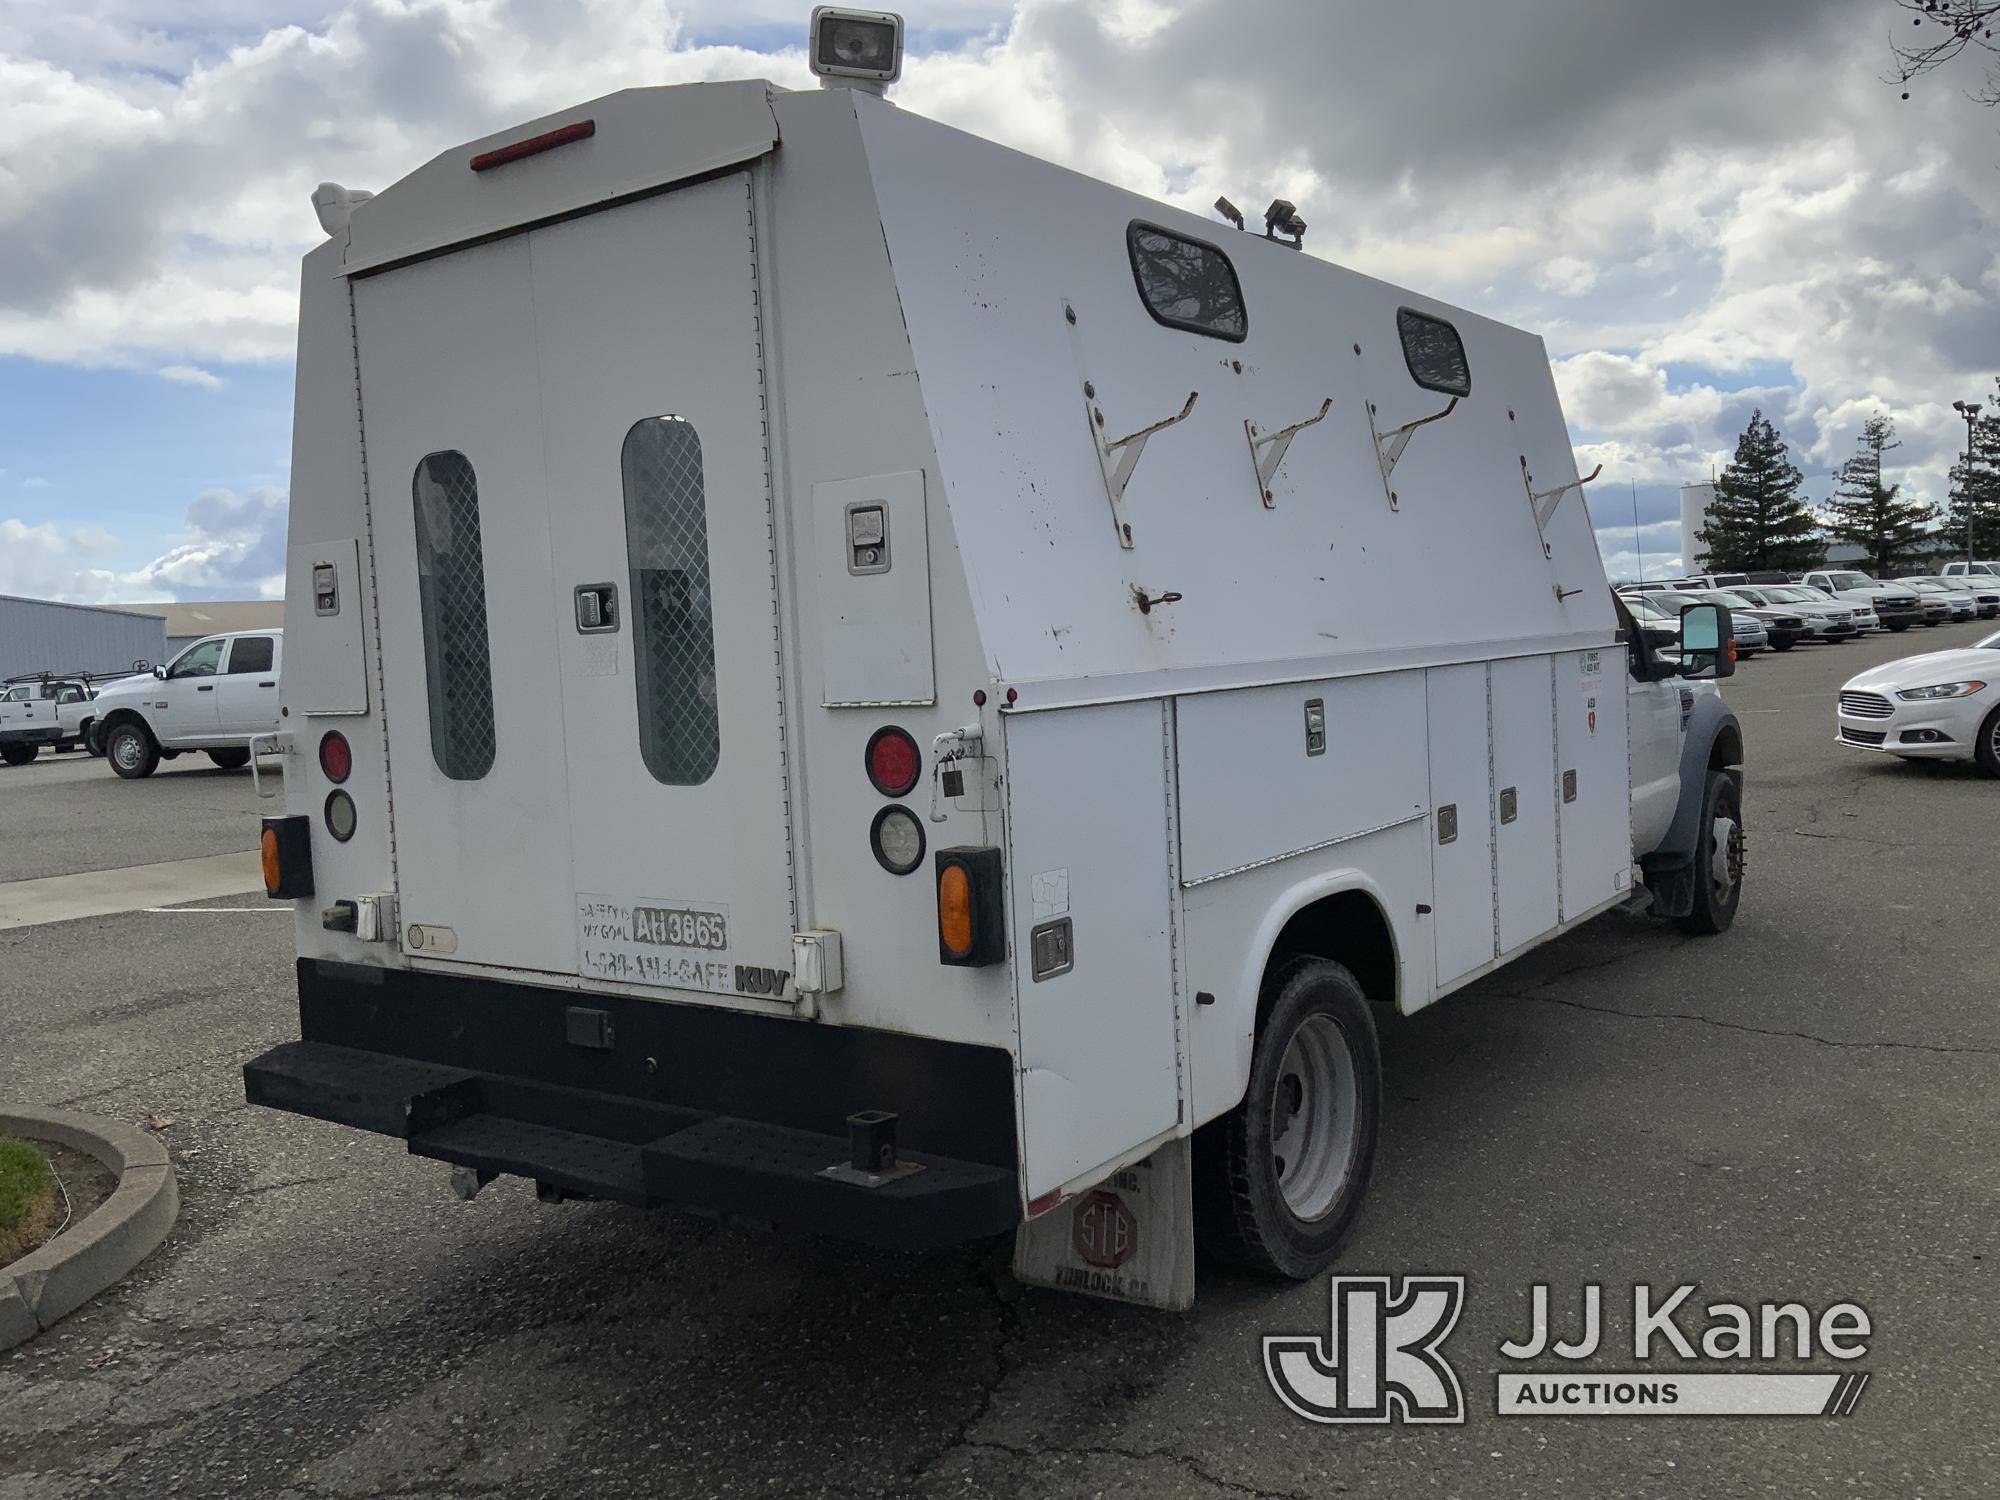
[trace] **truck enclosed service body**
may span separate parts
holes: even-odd
[[[251,1099],[391,1135],[456,1168],[463,1190],[504,1171],[565,1194],[690,1205],[910,1247],[1001,1232],[1043,1216],[1157,1153],[1187,1163],[1225,1251],[1291,1275],[1325,1264],[1366,1183],[1379,1085],[1370,1002],[1412,1011],[1633,894],[1636,865],[1662,908],[1715,929],[1733,914],[1740,863],[1736,727],[1712,688],[1623,643],[1540,340],[907,114],[872,94],[741,82],[626,91],[445,153],[374,199],[321,189],[330,238],[304,261],[286,631],[287,815],[266,821],[266,884],[296,901],[301,1036],[247,1066]]]

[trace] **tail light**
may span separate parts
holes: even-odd
[[[318,756],[321,770],[329,780],[337,784],[347,780],[352,770],[352,754],[350,745],[342,733],[336,730],[330,730],[323,735],[319,743]]]
[[[940,963],[953,966],[978,967],[1000,962],[1005,957],[1004,906],[1000,852],[997,848],[963,847],[937,851],[936,859]]]
[[[309,817],[297,814],[263,819],[260,840],[260,857],[267,896],[273,899],[295,899],[311,897],[314,893]]]
[[[915,740],[902,728],[891,725],[877,729],[866,744],[865,768],[872,785],[885,797],[902,797],[913,791],[920,777],[922,763]]]
[[[357,809],[351,796],[345,790],[335,789],[328,796],[324,805],[323,814],[328,831],[337,841],[346,842],[354,835],[358,820]]]

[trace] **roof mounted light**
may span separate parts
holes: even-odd
[[[821,78],[823,87],[853,87],[879,94],[900,77],[903,48],[903,17],[894,13],[857,10],[821,5],[813,9],[809,58],[812,72]]]

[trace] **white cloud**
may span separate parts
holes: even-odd
[[[282,597],[288,500],[282,490],[260,489],[240,493],[219,489],[204,492],[187,507],[183,527],[165,551],[139,568],[122,570],[106,565],[121,543],[101,525],[65,527],[53,522],[0,519],[0,592],[91,603],[167,598],[180,599]]]
[[[159,378],[172,382],[191,385],[212,391],[224,388],[227,383],[223,378],[197,366],[182,364],[173,364],[162,367],[155,372]]]
[[[52,483],[47,478],[40,476],[27,476],[22,481],[22,488],[33,490],[48,489]]]
[[[1504,6],[1341,6],[1254,0],[940,0],[912,21],[971,38],[909,61],[898,98],[906,107],[1201,212],[1221,192],[1247,207],[1289,196],[1311,224],[1307,250],[1544,332],[1585,466],[1605,462],[1605,484],[1675,485],[1724,463],[1753,405],[1776,419],[1817,494],[1868,413],[1886,411],[1903,432],[1898,478],[1935,497],[1962,436],[1948,401],[1989,391],[2000,326],[2000,183],[1990,115],[1943,88],[1902,104],[1884,84],[1879,0],[1684,0],[1668,7],[1539,0]],[[60,7],[0,0],[0,92],[10,111],[0,155],[0,354],[132,367],[213,390],[213,365],[291,357],[298,256],[319,238],[306,195],[321,178],[379,189],[447,145],[619,87],[740,75],[809,84],[799,45],[760,55],[707,38],[803,34],[805,7],[788,0],[333,0],[82,0]],[[148,566],[164,588],[259,580],[207,537]]]

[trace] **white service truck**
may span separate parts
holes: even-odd
[[[1013,1232],[1024,1276],[1161,1305],[1187,1306],[1197,1217],[1205,1246],[1267,1273],[1303,1278],[1329,1264],[1369,1180],[1382,1094],[1375,1012],[1414,1012],[1607,909],[1643,900],[1699,932],[1726,929],[1740,900],[1742,733],[1709,680],[1732,670],[1727,608],[1690,606],[1674,658],[1643,650],[1607,585],[1541,340],[1299,252],[1296,211],[1276,203],[1265,235],[1221,226],[904,112],[862,87],[793,92],[756,80],[627,90],[445,152],[373,198],[325,184],[315,196],[329,239],[304,258],[283,687],[286,812],[263,825],[266,889],[296,904],[300,1035],[245,1066],[249,1100],[399,1138],[469,1193],[502,1172],[535,1180],[543,1195],[680,1205],[909,1248]],[[822,70],[869,51],[852,40],[814,51]]]

